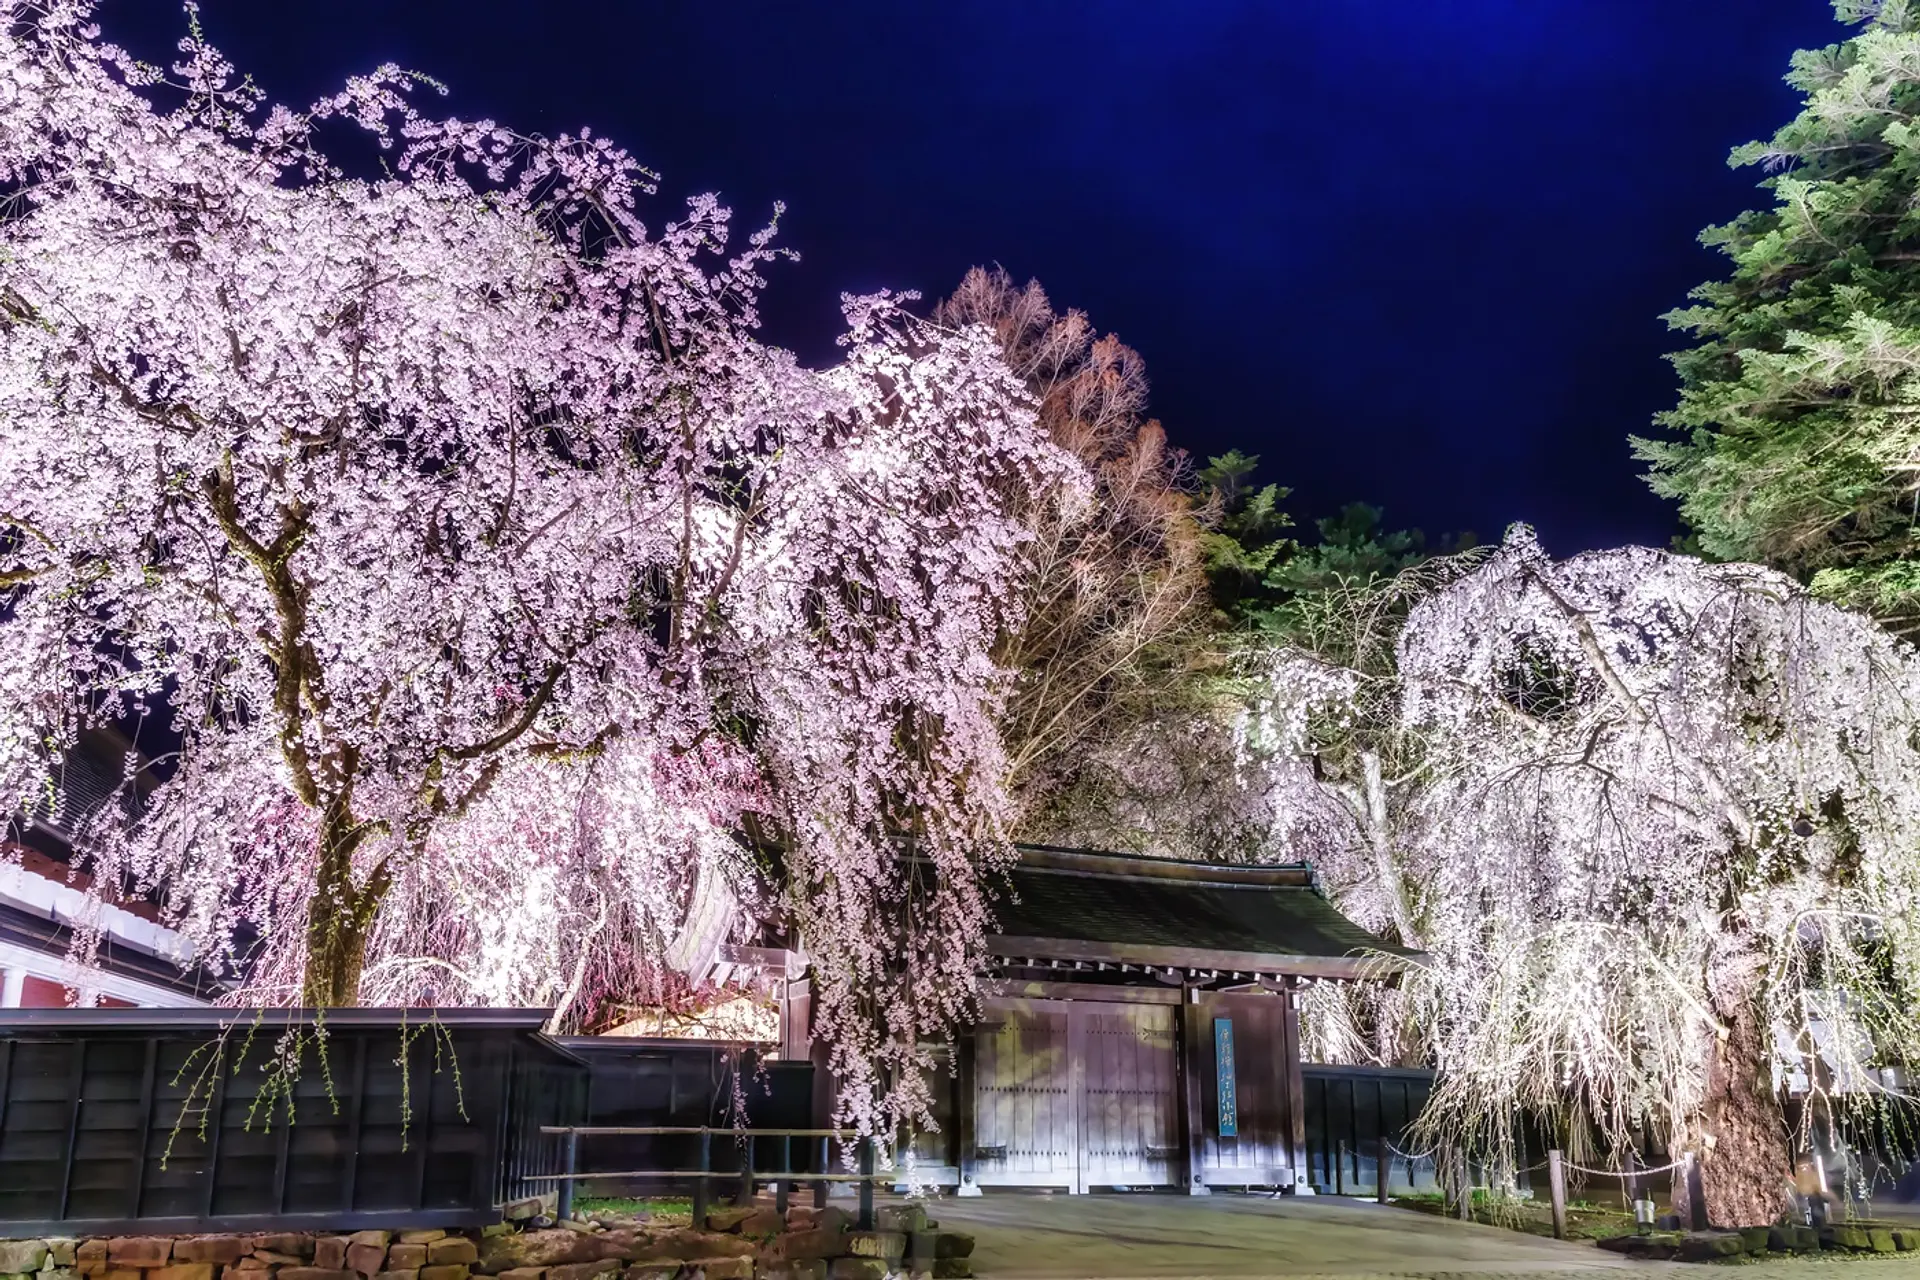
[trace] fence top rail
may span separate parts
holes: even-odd
[[[755,1137],[859,1137],[861,1132],[856,1129],[785,1129],[696,1126],[651,1126],[647,1127],[595,1126],[544,1126],[538,1131],[544,1135],[615,1136],[642,1136],[714,1134]]]
[[[880,1183],[903,1181],[904,1171],[896,1167],[871,1174],[817,1173],[771,1170],[756,1170],[744,1175],[736,1170],[635,1170],[527,1175],[523,1180],[527,1182],[569,1182],[602,1179],[664,1179],[687,1180],[693,1179],[729,1181],[749,1177],[758,1182],[855,1183],[867,1182]]]

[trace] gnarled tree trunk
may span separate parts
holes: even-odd
[[[1726,1031],[1711,1042],[1706,1070],[1706,1095],[1695,1128],[1706,1221],[1715,1226],[1732,1227],[1775,1223],[1787,1208],[1792,1175],[1792,1146],[1784,1111],[1772,1074],[1772,1032],[1754,989],[1762,960],[1751,952],[1726,965],[1715,965],[1724,981],[1717,983],[1713,1009]],[[1675,1209],[1687,1220],[1687,1194],[1675,1193]]]

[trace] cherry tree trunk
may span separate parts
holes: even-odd
[[[1728,1032],[1710,1045],[1705,1100],[1698,1121],[1700,1180],[1706,1220],[1714,1226],[1731,1227],[1773,1224],[1788,1206],[1787,1193],[1792,1171],[1792,1151],[1787,1121],[1773,1080],[1771,1034],[1763,1012],[1751,997],[1715,1006]],[[1687,1194],[1676,1185],[1675,1209],[1685,1221]]]
[[[368,934],[385,892],[386,877],[380,872],[365,886],[355,886],[352,871],[353,853],[365,836],[353,823],[346,802],[337,800],[323,811],[320,836],[321,853],[314,892],[308,906],[306,929],[306,966],[300,1003],[311,1008],[343,1007],[356,1003],[365,959]]]

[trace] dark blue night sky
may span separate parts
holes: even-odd
[[[1673,514],[1640,483],[1625,439],[1674,398],[1662,313],[1720,264],[1694,236],[1756,201],[1755,174],[1725,168],[1727,150],[1784,123],[1795,101],[1780,79],[1792,49],[1842,37],[1825,0],[1210,0],[1068,4],[1034,0],[822,0],[809,4],[688,0],[205,0],[208,34],[276,98],[304,103],[384,59],[436,76],[452,87],[445,111],[549,132],[589,125],[620,140],[665,177],[655,219],[666,220],[686,194],[715,188],[754,226],[776,198],[788,203],[784,240],[805,258],[774,276],[769,334],[813,359],[830,359],[840,291],[890,286],[943,294],[971,263],[999,262],[1142,350],[1154,383],[1154,408],[1177,442],[1201,457],[1236,445],[1264,456],[1263,477],[1294,487],[1290,508],[1304,520],[1359,498],[1385,505],[1390,522],[1495,536],[1510,519],[1534,521],[1554,552],[1672,536]],[[166,0],[106,0],[107,34],[152,57],[181,23]]]

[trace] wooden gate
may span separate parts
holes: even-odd
[[[1176,1011],[1173,1006],[1025,999],[990,1001],[978,1032],[976,1067],[976,1177],[979,1185],[1055,1186],[1082,1193],[1092,1186],[1156,1186],[1177,1184]]]

